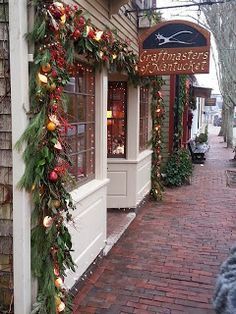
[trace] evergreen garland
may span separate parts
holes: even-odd
[[[152,157],[151,183],[151,189],[150,196],[155,200],[161,200],[163,196],[163,186],[161,180],[161,168],[160,170],[162,156],[161,158],[162,138],[161,129],[162,129],[165,112],[163,99],[160,91],[162,86],[165,82],[160,78],[156,77],[151,79],[150,78],[151,94],[151,105],[152,127],[151,145],[153,150]]]
[[[178,122],[175,126],[174,137],[173,146],[176,151],[180,146],[180,143],[183,132],[183,112],[188,100],[187,97],[187,86],[186,84],[187,80],[187,76],[185,75],[179,75],[179,92],[174,107],[174,116],[175,114],[174,120]]]
[[[69,156],[69,149],[65,136],[69,127],[65,111],[65,99],[63,91],[71,76],[75,76],[80,70],[80,66],[75,59],[75,55],[81,55],[100,68],[106,65],[110,70],[126,71],[131,81],[135,84],[139,82],[137,74],[137,56],[129,47],[129,42],[122,42],[108,29],[101,31],[94,27],[89,19],[84,16],[82,11],[76,6],[64,5],[61,1],[44,0],[34,0],[35,10],[35,20],[34,27],[28,38],[35,46],[34,60],[31,71],[30,88],[30,113],[32,117],[27,128],[16,145],[19,150],[26,144],[23,156],[25,164],[25,172],[18,186],[27,190],[31,194],[34,205],[32,237],[32,274],[38,278],[38,296],[32,312],[42,314],[67,313],[71,312],[70,302],[67,289],[64,284],[64,278],[68,269],[75,270],[75,266],[71,254],[72,249],[71,236],[66,225],[72,218],[71,212],[74,208],[71,197],[64,186],[69,178],[68,169],[71,164]]]

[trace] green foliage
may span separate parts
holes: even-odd
[[[188,151],[185,149],[179,149],[172,154],[168,160],[165,167],[163,171],[165,174],[165,184],[168,186],[180,186],[188,182],[188,180],[192,173],[192,164]]]
[[[161,129],[163,124],[164,114],[165,114],[164,109],[164,103],[161,95],[160,90],[164,82],[162,78],[154,77],[146,80],[146,86],[151,86],[151,93],[152,97],[151,102],[152,129],[152,134],[150,142],[153,151],[152,156],[151,182],[151,189],[150,193],[151,197],[155,200],[161,200],[163,196],[163,191],[164,189],[161,180],[160,170],[161,160],[161,148],[162,138]]]
[[[200,133],[195,139],[195,142],[198,143],[202,144],[203,143],[207,143],[208,139],[208,125],[206,125],[205,130],[205,132],[204,133]]]
[[[160,11],[157,12],[155,11],[148,10],[143,13],[142,19],[148,18],[147,19],[149,20],[150,26],[152,26],[158,23],[162,20],[162,15]]]
[[[66,140],[66,131],[68,127],[66,108],[66,98],[63,93],[64,88],[69,81],[71,76],[77,75],[80,65],[76,60],[79,55],[83,55],[83,59],[87,60],[96,67],[100,69],[105,66],[110,70],[125,71],[128,75],[130,81],[135,85],[140,83],[137,70],[138,55],[130,48],[129,42],[119,40],[111,30],[107,29],[102,32],[92,25],[90,20],[77,7],[64,4],[60,1],[54,1],[32,0],[35,10],[34,26],[32,32],[25,37],[35,45],[34,61],[30,67],[30,110],[28,114],[30,118],[29,125],[16,145],[17,150],[23,150],[23,157],[25,164],[25,171],[18,185],[20,189],[25,189],[30,193],[34,208],[32,212],[32,231],[31,235],[32,259],[32,273],[38,280],[38,294],[37,301],[33,308],[32,313],[45,314],[51,314],[58,313],[58,302],[65,305],[64,313],[72,313],[67,289],[63,285],[58,287],[54,280],[63,279],[66,275],[66,270],[75,271],[75,265],[71,256],[72,246],[71,236],[66,224],[73,219],[71,212],[74,208],[71,197],[66,188],[68,180],[71,184],[71,178],[68,172],[68,168],[71,163],[69,152],[70,148]],[[101,36],[97,38],[99,32]],[[48,127],[51,123],[52,127]]]
[[[186,75],[179,75],[179,94],[174,106],[174,118],[177,123],[175,124],[174,137],[173,146],[174,144],[174,149],[178,149],[180,145],[180,140],[182,136],[183,130],[182,122],[182,118],[185,106],[187,103],[187,89],[186,85],[187,77]]]

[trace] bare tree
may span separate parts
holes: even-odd
[[[204,14],[204,18],[198,19],[192,15],[190,17],[196,21],[204,27],[211,31],[214,38],[215,45],[213,47],[213,53],[216,64],[217,75],[220,91],[223,97],[224,104],[223,107],[223,124],[220,133],[223,135],[228,147],[232,147],[233,143],[233,127],[234,107],[236,104],[236,33],[236,0],[227,0],[223,3],[217,3],[217,0],[211,0],[209,5],[202,5],[198,7]],[[197,5],[206,2],[205,0],[189,0]]]
[[[216,46],[215,59],[218,60],[217,74],[220,90],[223,97],[224,107],[222,134],[227,142],[227,147],[232,147],[233,143],[233,129],[234,107],[236,104],[236,68],[235,64],[236,60],[236,5],[235,1],[226,1],[223,3],[213,3],[217,1],[211,1],[212,5],[205,5],[200,7],[205,17],[205,23],[207,27],[212,33],[214,37]],[[204,3],[204,0],[200,1]]]

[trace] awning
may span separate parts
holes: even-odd
[[[206,98],[210,98],[211,96],[211,94],[212,88],[209,88],[197,86],[193,86],[193,96],[197,97]]]
[[[129,3],[129,0],[110,0],[109,3],[109,13],[110,15],[115,14],[117,14],[122,6]]]

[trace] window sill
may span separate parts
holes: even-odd
[[[146,150],[142,152],[141,152],[136,160],[120,158],[108,158],[107,162],[109,163],[107,164],[138,164],[138,163],[152,154],[152,150]]]
[[[81,201],[90,195],[94,193],[105,186],[109,183],[109,179],[99,180],[95,179],[75,189],[70,193],[74,203],[76,204],[77,203]]]
[[[145,149],[147,150],[143,150],[143,151],[139,153],[138,160],[139,161],[143,160],[144,159],[150,155],[151,155],[153,151],[149,149]]]

